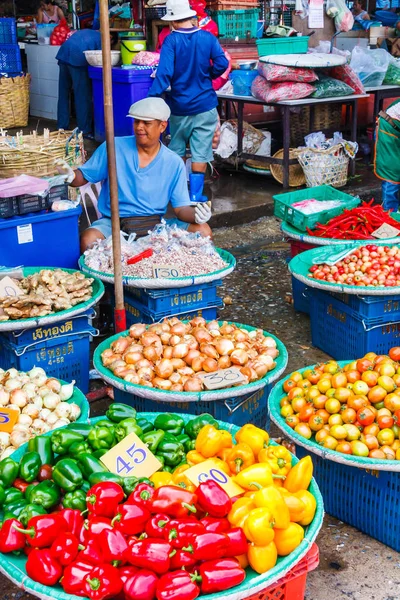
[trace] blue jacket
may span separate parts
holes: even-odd
[[[76,32],[62,44],[56,56],[56,60],[74,67],[87,67],[88,65],[86,58],[83,52],[87,50],[101,50],[101,32],[88,29],[85,29],[76,31]]]
[[[171,91],[167,100],[173,115],[180,116],[195,115],[211,110],[218,105],[217,95],[212,87],[212,80],[217,78],[225,72],[229,64],[223,50],[215,36],[209,32],[196,28],[172,31],[165,40],[162,47],[160,62],[155,80],[149,92],[149,96],[160,96],[171,86]]]

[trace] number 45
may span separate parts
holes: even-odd
[[[138,464],[142,463],[147,457],[146,451],[140,448],[136,448],[135,442],[131,447],[126,449],[126,453],[129,457],[133,459],[133,463]],[[118,475],[124,471],[128,473],[134,469],[135,465],[131,466],[131,462],[127,462],[124,458],[119,455],[116,460],[116,468]]]

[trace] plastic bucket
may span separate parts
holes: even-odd
[[[264,20],[258,20],[257,23],[257,30],[256,37],[258,38],[262,38],[264,30],[264,26],[265,22]]]
[[[146,41],[131,37],[125,37],[121,39],[121,57],[123,65],[132,65],[132,60],[138,52],[146,50]]]
[[[255,78],[258,74],[258,70],[236,70],[231,72],[231,78],[233,85],[233,90],[235,95],[244,96],[251,96],[251,89],[252,83]]]

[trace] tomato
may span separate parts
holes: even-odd
[[[351,390],[347,389],[348,388],[338,387],[340,388],[336,388],[334,396],[340,403],[344,403],[349,399],[352,394]]]
[[[333,388],[336,388],[345,387],[347,383],[347,378],[345,374],[343,373],[335,373],[332,378],[331,383]]]
[[[374,362],[377,356],[376,353],[372,352],[368,352],[363,358],[372,362]]]
[[[342,453],[348,454],[352,454],[352,450],[351,445],[349,442],[344,441],[340,441],[337,445],[336,447],[336,451]]]
[[[399,387],[400,385],[400,374],[398,373],[397,373],[392,377],[394,381],[396,386]]]
[[[281,399],[280,404],[281,407],[286,406],[291,406],[291,404],[288,398],[287,397],[286,395],[285,397]]]
[[[323,419],[319,416],[315,414],[310,417],[310,418],[308,422],[309,426],[312,431],[316,432],[320,431],[323,427],[324,423]]]
[[[328,423],[328,422],[330,415],[325,409],[320,409],[316,411],[316,415],[320,416],[323,419],[324,423]]]
[[[323,439],[321,443],[322,446],[328,449],[335,450],[337,446],[338,442],[333,436],[329,435]]]
[[[314,370],[311,370],[306,377],[309,382],[313,385],[317,384],[321,378],[321,373]]]
[[[374,407],[377,411],[383,408],[384,408],[384,401],[377,403],[374,405]]]
[[[295,381],[289,378],[289,379],[284,382],[283,385],[283,390],[287,393],[293,388],[297,387],[297,385]]]
[[[313,400],[313,404],[316,409],[323,409],[325,406],[325,404],[328,399],[329,398],[325,395],[320,394],[315,398]]]
[[[325,365],[323,371],[332,375],[336,374],[340,369],[340,368],[337,362],[333,361],[328,361]]]
[[[399,439],[395,439],[394,443],[391,446],[391,448],[395,451],[397,451],[398,448],[400,448],[400,441]]]
[[[364,434],[370,434],[375,436],[379,433],[380,429],[378,424],[376,423],[372,423],[364,428]]]
[[[345,426],[337,424],[331,427],[330,431],[330,435],[336,439],[338,440],[342,440],[346,439],[347,435],[347,430],[343,427]]]
[[[300,397],[304,397],[305,393],[305,392],[302,388],[295,386],[297,387],[292,388],[288,393],[288,396],[289,400],[293,400],[295,398]]]
[[[331,398],[326,402],[325,407],[325,409],[328,413],[333,414],[339,413],[339,412],[341,408],[341,404],[337,399]]]
[[[312,432],[308,424],[304,423],[299,423],[294,429],[296,433],[307,439],[310,439],[312,435]]]
[[[327,430],[323,429],[320,429],[315,435],[315,439],[318,444],[322,444],[321,443],[325,438],[329,436],[329,432]]]
[[[311,387],[311,383],[308,380],[304,379],[298,382],[298,386],[303,389],[309,389]]]
[[[367,446],[363,443],[359,441],[353,441],[351,442],[350,442],[352,450],[353,455],[358,456],[367,457],[369,454],[369,450]]]
[[[377,437],[369,434],[365,435],[362,435],[360,439],[368,448],[369,450],[378,449],[379,447],[379,443]]]
[[[393,392],[396,387],[394,382],[392,378],[391,377],[386,375],[383,375],[378,378],[377,384],[384,389],[387,393]]]
[[[327,397],[330,398],[334,398],[336,392],[335,388],[330,388],[326,393]]]
[[[395,439],[399,439],[400,437],[400,429],[399,425],[395,424],[392,427],[393,433],[394,431]]]
[[[380,376],[386,376],[391,378],[396,374],[396,370],[394,366],[392,364],[384,363],[380,363],[382,364],[377,367],[377,372],[378,372]]]
[[[325,379],[321,379],[317,384],[317,388],[321,394],[325,394],[332,386],[331,385],[331,380],[326,378]]]
[[[373,362],[367,359],[364,358],[362,359],[357,360],[357,370],[361,373],[373,369]]]
[[[356,381],[353,385],[353,393],[356,395],[365,395],[369,392],[369,388],[367,383],[365,381],[359,380],[361,381]]]
[[[26,490],[29,485],[30,484],[20,478],[17,478],[14,482],[12,486],[13,487],[17,489],[23,493],[25,493]]]
[[[308,422],[311,416],[315,414],[315,410],[312,404],[307,404],[300,412],[298,415],[301,422]]]
[[[285,420],[286,424],[293,429],[295,428],[295,427],[300,421],[297,415],[288,415]]]
[[[346,374],[348,382],[351,383],[355,383],[355,382],[360,380],[361,378],[361,377],[360,373],[356,370],[351,370],[353,371],[348,371]]]
[[[361,435],[361,433],[359,429],[353,424],[345,424],[342,426],[346,429],[347,433],[346,439],[349,441],[354,441],[360,439]]]
[[[400,360],[400,347],[394,347],[389,350],[389,357],[393,360],[397,362],[399,362]]]
[[[362,408],[370,405],[370,403],[366,396],[362,395],[358,396],[355,396],[349,399],[347,403],[348,408],[352,408],[353,409],[357,412],[358,410]]]
[[[382,446],[380,449],[385,455],[387,460],[395,460],[396,456],[396,452],[390,446],[384,445],[386,446]]]
[[[383,400],[387,394],[387,391],[383,388],[382,387],[377,385],[370,389],[369,393],[368,394],[368,398],[372,404],[377,403]]]
[[[289,378],[297,383],[303,379],[303,375],[299,372],[294,372]]]
[[[355,422],[357,418],[357,415],[355,410],[351,408],[344,408],[341,412],[341,416],[344,424],[350,423],[350,424]]]
[[[334,415],[330,415],[328,422],[329,426],[331,427],[335,425],[341,425],[344,423],[340,414],[332,414]]]
[[[361,425],[365,426],[369,425],[373,423],[375,419],[375,415],[373,411],[368,407],[364,407],[357,411],[357,418]]]
[[[369,452],[369,458],[373,458],[382,460],[387,458],[385,454],[382,450],[378,449],[374,449]]]
[[[295,413],[299,413],[307,404],[307,402],[305,398],[303,397],[298,397],[293,400],[291,404],[293,409]]]
[[[291,405],[290,404],[282,407],[280,413],[283,418],[287,418],[286,417],[294,414],[294,411]]]
[[[306,396],[309,400],[313,400],[319,396],[321,395],[321,393],[316,386],[312,385],[308,390]]]
[[[384,399],[384,406],[388,409],[393,413],[400,411],[400,396],[395,393],[389,393]]]
[[[379,376],[377,372],[373,371],[364,371],[361,376],[361,380],[367,384],[370,388],[376,385]]]
[[[353,361],[349,363],[344,367],[344,371],[346,372],[351,371],[357,371],[357,361]]]
[[[380,355],[378,356],[377,356],[374,362],[375,365],[377,366],[383,362],[387,361],[389,357],[386,355]]]
[[[395,458],[397,459],[395,460],[400,460],[400,450],[399,448],[396,452]]]
[[[392,414],[390,410],[384,407],[385,408],[380,408],[376,413],[376,418],[383,416],[393,417],[392,416]]]
[[[395,437],[394,433],[391,428],[390,430],[389,428],[385,428],[380,431],[377,436],[378,441],[381,446],[387,445],[389,446],[394,443]]]

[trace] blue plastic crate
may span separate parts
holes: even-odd
[[[164,313],[173,310],[180,310],[185,311],[203,307],[206,303],[219,301],[217,294],[217,286],[222,286],[222,279],[208,283],[195,285],[181,288],[154,290],[150,289],[130,288],[129,293],[125,293],[125,298],[129,297],[134,298],[150,311],[157,313]]]
[[[328,460],[309,452],[302,447],[296,446],[296,454],[300,458],[310,454],[314,467],[314,476],[322,494],[326,513],[354,527],[396,550],[400,552],[400,522],[398,508],[398,500],[400,493],[400,473],[383,471],[370,470],[344,465]]]
[[[303,313],[310,314],[310,294],[314,291],[305,284],[292,276],[292,289],[293,303],[295,310]]]
[[[391,318],[390,314],[368,319],[361,316],[345,304],[327,293],[320,290],[314,289],[310,299],[310,315],[312,344],[325,352],[337,360],[352,360],[356,357],[364,356],[368,352],[374,352],[378,354],[387,354],[391,347],[399,345],[400,337],[400,315],[395,318]]]
[[[19,370],[28,371],[34,366],[41,367],[45,370],[47,375],[67,381],[75,380],[78,388],[84,393],[89,392],[90,337],[98,332],[91,327],[87,327],[85,332],[73,334],[60,335],[59,337],[20,347],[10,342],[0,333],[0,367],[6,369],[13,367]]]
[[[224,400],[187,402],[169,402],[149,400],[114,388],[114,401],[127,404],[135,407],[138,412],[163,412],[184,413],[198,415],[206,412],[219,420],[239,426],[250,423],[267,430],[270,428],[270,420],[267,407],[267,399],[273,384],[271,384],[261,389],[247,395]]]
[[[342,294],[334,292],[328,292],[329,294],[340,302],[346,305],[361,316],[367,318],[383,318],[384,321],[388,321],[398,318],[400,319],[400,295],[376,296],[361,296],[346,294]]]
[[[17,37],[17,33],[16,22],[14,18],[0,18],[0,44],[17,44],[18,42]]]
[[[21,56],[20,49],[18,44],[0,44],[0,73],[6,73],[17,72],[22,70]]]

